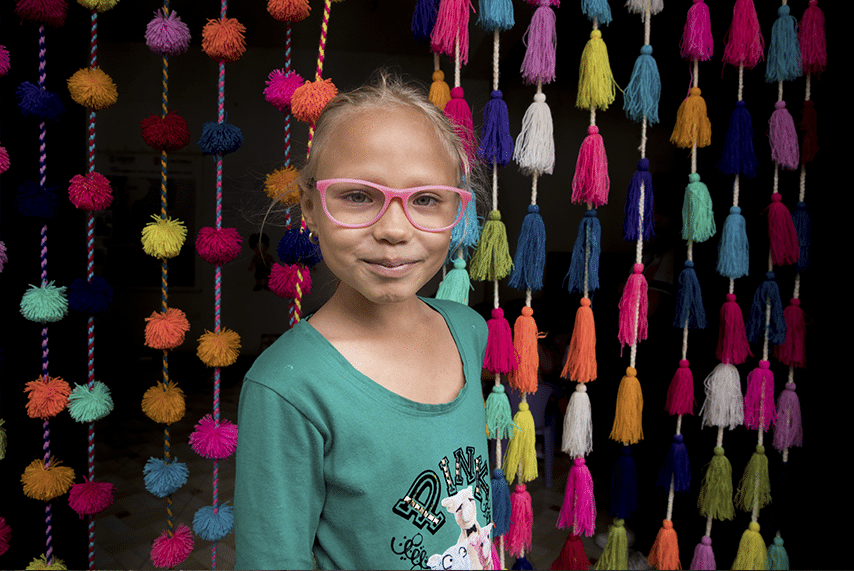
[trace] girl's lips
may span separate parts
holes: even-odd
[[[417,262],[413,260],[407,260],[397,259],[393,260],[385,259],[380,260],[365,260],[365,263],[377,274],[390,277],[395,277],[403,275],[412,269]]]

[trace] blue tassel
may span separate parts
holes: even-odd
[[[286,264],[292,264],[301,263],[310,268],[314,266],[321,261],[322,257],[320,248],[309,240],[308,233],[297,228],[289,228],[280,240],[277,247],[277,254],[281,261]]]
[[[779,571],[788,571],[790,568],[789,558],[786,550],[784,546],[784,540],[780,537],[775,537],[773,543],[769,546],[767,551],[768,565],[768,570]]]
[[[742,174],[750,178],[755,177],[758,164],[753,145],[753,133],[752,118],[743,101],[739,101],[731,114],[722,156],[718,164],[718,169],[724,174]]]
[[[440,284],[435,298],[444,300],[455,301],[464,305],[468,305],[469,301],[469,292],[474,289],[470,282],[470,278],[466,269],[466,262],[461,258],[454,259],[454,268],[445,277]]]
[[[533,570],[533,567],[524,556],[519,556],[515,561],[511,569],[514,570]]]
[[[792,215],[792,217],[798,239],[800,254],[796,267],[797,272],[802,272],[808,268],[809,262],[809,249],[811,229],[811,221],[805,202],[798,202],[796,211]]]
[[[113,301],[113,291],[105,279],[99,276],[94,276],[90,282],[81,278],[76,278],[69,288],[68,299],[69,307],[73,310],[83,313],[100,313],[106,311]]]
[[[611,502],[610,515],[622,519],[626,519],[638,509],[637,484],[637,473],[635,464],[631,455],[631,446],[623,446],[621,455],[617,459],[612,473],[611,488]]]
[[[687,259],[684,263],[684,268],[680,273],[676,304],[676,313],[673,326],[682,329],[687,325],[690,329],[706,329],[708,325],[702,300],[701,287],[694,268],[694,262]]]
[[[654,219],[652,178],[649,172],[649,162],[647,158],[638,160],[637,169],[630,182],[624,209],[625,217],[623,228],[624,239],[631,241],[636,241],[640,232],[639,209],[639,203],[642,183],[644,187],[643,222],[643,240],[649,240],[654,234]]]
[[[502,97],[502,92],[498,90],[493,90],[489,101],[484,108],[484,120],[480,142],[476,156],[488,165],[496,164],[502,167],[506,166],[513,158],[514,142],[509,130],[509,115],[507,106]]]
[[[570,293],[584,293],[585,287],[585,258],[587,261],[588,279],[587,288],[591,293],[599,288],[599,262],[601,246],[601,226],[594,209],[588,209],[585,213],[579,226],[578,235],[574,245],[570,267],[564,280]],[[589,245],[589,253],[586,252]]]
[[[484,30],[491,32],[497,27],[500,31],[507,31],[515,25],[513,8],[511,0],[479,0],[479,17],[476,24]]]
[[[725,222],[721,234],[721,239],[718,246],[717,272],[724,277],[735,279],[747,275],[749,267],[749,248],[747,237],[745,220],[741,213],[740,207],[732,206]]]
[[[43,218],[48,219],[54,217],[57,213],[58,207],[58,203],[56,195],[56,186],[52,185],[42,188],[38,183],[31,181],[25,181],[19,186],[15,202],[17,211],[24,216]]]
[[[641,49],[641,55],[636,59],[630,80],[624,92],[624,110],[628,118],[636,122],[642,122],[645,116],[649,124],[655,124],[659,122],[658,109],[661,91],[661,84],[659,72],[656,61],[651,55],[653,51],[651,45],[644,45]]]
[[[219,123],[214,121],[204,123],[202,133],[198,144],[204,154],[211,155],[222,155],[235,152],[243,143],[243,136],[241,131],[238,127],[225,123]]]
[[[411,27],[415,40],[420,43],[429,43],[431,38],[431,34],[437,19],[440,0],[418,0],[414,10]]]
[[[610,23],[612,18],[610,8],[607,0],[582,0],[581,5],[582,12],[590,21],[597,20],[599,25],[606,25]]]
[[[770,271],[765,273],[765,279],[756,290],[751,306],[748,320],[746,324],[747,339],[752,343],[757,343],[767,327],[769,340],[773,345],[781,345],[785,339],[786,327],[783,308],[778,285],[775,280],[775,273]],[[770,323],[766,326],[766,306],[770,303],[771,309]]]
[[[232,505],[220,504],[215,514],[213,506],[204,506],[195,513],[193,521],[193,529],[195,533],[207,541],[214,542],[224,539],[233,528],[234,521]]]
[[[48,120],[55,121],[59,119],[64,112],[64,106],[59,96],[55,93],[43,89],[37,85],[27,82],[22,82],[16,90],[16,96],[18,100],[18,106],[23,116],[34,116],[41,120]]]
[[[451,238],[448,255],[449,259],[456,258],[458,249],[463,248],[464,253],[468,258],[468,249],[477,247],[480,234],[480,221],[477,214],[475,196],[469,202],[463,220],[452,229]]]
[[[656,485],[669,489],[672,479],[675,492],[684,492],[690,490],[691,470],[687,451],[682,434],[674,435],[673,440],[659,473]]]
[[[163,498],[173,493],[186,483],[188,476],[188,470],[186,464],[177,461],[173,459],[171,463],[166,464],[162,459],[151,457],[147,462],[144,468],[144,483],[147,490],[157,497]]]
[[[777,9],[778,17],[772,27],[771,41],[769,46],[765,77],[765,82],[774,83],[781,81],[791,81],[803,75],[801,53],[797,33],[797,22],[794,16],[790,16],[790,9],[788,5],[782,5]]]
[[[511,519],[511,501],[509,488],[504,474],[501,469],[494,469],[492,473],[491,486],[493,496],[492,505],[493,521],[494,525],[493,532],[493,537],[503,536],[508,533]],[[496,445],[500,445],[499,441]]]
[[[517,244],[517,248],[514,260],[514,269],[508,284],[515,289],[538,291],[544,286],[542,281],[546,254],[545,243],[546,237],[544,224],[537,205],[528,205],[528,213],[524,218]]]

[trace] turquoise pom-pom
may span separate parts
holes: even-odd
[[[186,464],[174,460],[167,465],[162,459],[151,457],[146,464],[144,468],[144,481],[146,489],[151,493],[157,497],[165,497],[176,491],[185,484],[188,478],[188,470]]]
[[[193,528],[196,534],[208,541],[215,542],[224,538],[232,531],[234,522],[232,506],[220,504],[215,514],[213,506],[204,506],[197,511],[194,517],[193,524]]]
[[[68,410],[73,419],[78,422],[84,423],[93,422],[102,419],[113,410],[114,404],[108,387],[100,381],[95,381],[91,391],[89,389],[87,385],[76,385],[69,396]]]
[[[20,306],[22,315],[28,320],[41,323],[50,323],[59,321],[68,314],[68,303],[66,297],[66,286],[56,287],[52,281],[39,286],[31,285],[29,290],[24,293]]]

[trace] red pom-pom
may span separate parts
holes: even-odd
[[[190,143],[190,134],[186,120],[173,110],[164,117],[153,114],[147,118],[140,121],[143,139],[146,144],[158,150],[177,151]]]
[[[329,78],[325,80],[307,81],[301,86],[295,90],[291,99],[291,110],[294,117],[301,121],[312,124],[316,122],[325,106],[337,95],[338,90]]]
[[[193,533],[191,529],[183,524],[179,524],[170,538],[168,530],[164,530],[161,534],[153,543],[151,553],[151,559],[156,567],[164,569],[174,567],[185,561],[192,551],[194,546]]]
[[[91,172],[84,175],[76,175],[71,179],[69,189],[69,199],[76,208],[89,211],[98,211],[107,209],[112,201],[112,190],[109,180],[104,176],[96,172]]]
[[[312,284],[311,279],[310,269],[301,264],[283,264],[277,263],[272,268],[268,283],[270,290],[282,298],[291,299],[301,297],[310,293]]]
[[[238,431],[237,426],[224,418],[217,422],[210,415],[206,415],[199,421],[188,442],[196,453],[208,459],[222,459],[231,456],[236,450]]]
[[[39,24],[46,24],[52,27],[60,27],[64,25],[67,12],[67,0],[18,0],[16,7],[16,14],[23,18]]]
[[[237,62],[246,50],[244,35],[246,27],[235,18],[222,18],[220,19],[210,19],[203,29],[202,49],[207,55],[216,60],[221,60],[227,63]]]
[[[189,324],[184,312],[176,308],[168,308],[166,312],[153,312],[150,317],[146,318],[145,339],[145,345],[155,349],[173,349],[183,343],[186,333],[189,329]]]
[[[195,245],[198,253],[201,258],[213,265],[223,265],[235,259],[240,253],[241,249],[242,239],[235,228],[222,228],[218,229],[210,227],[203,227],[198,234]]]
[[[278,110],[284,112],[288,112],[294,91],[306,82],[300,75],[293,71],[285,72],[281,68],[273,71],[269,74],[264,93],[266,101],[273,105]]]
[[[66,408],[71,390],[69,384],[61,378],[44,375],[37,380],[26,383],[24,392],[29,394],[29,399],[27,405],[27,414],[32,418],[46,419],[57,415]]]
[[[69,493],[69,504],[72,509],[77,512],[80,516],[97,514],[110,506],[113,502],[115,489],[113,484],[105,482],[86,481],[72,486]]]
[[[306,18],[309,14],[310,8],[308,0],[268,0],[267,9],[271,16],[279,21],[288,22],[299,22]]]

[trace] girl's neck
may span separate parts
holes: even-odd
[[[375,303],[366,299],[358,293],[349,288],[340,286],[327,303],[317,312],[327,324],[348,332],[358,330],[381,337],[398,335],[401,331],[411,331],[422,322],[426,305],[416,297],[401,301],[389,303]]]

